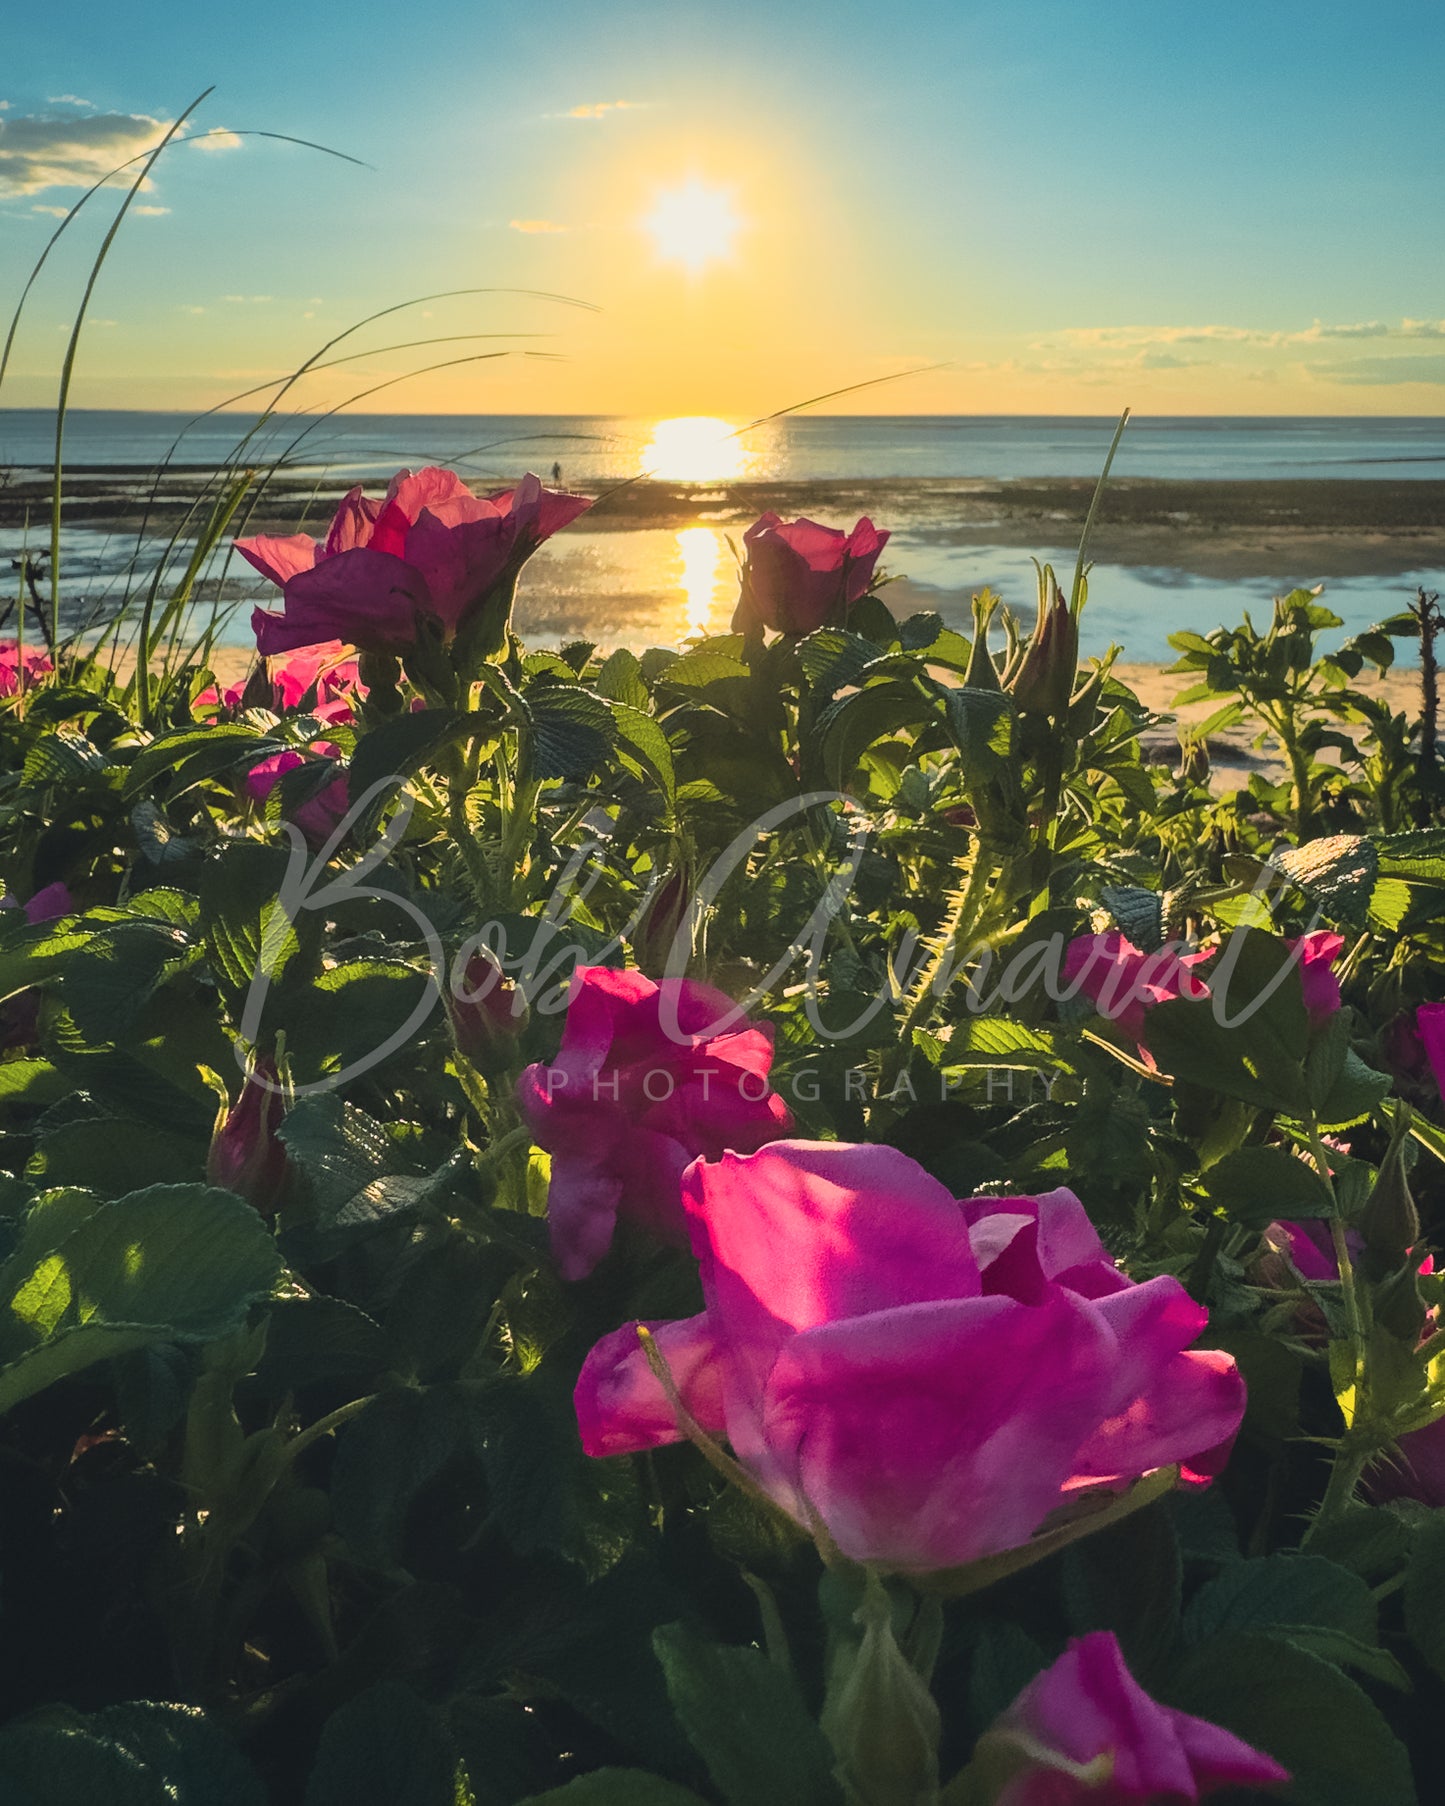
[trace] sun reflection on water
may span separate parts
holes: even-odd
[[[678,581],[684,593],[684,637],[689,638],[725,629],[724,612],[731,598],[730,570],[721,533],[706,527],[680,529],[675,536],[680,569]]]
[[[724,419],[708,416],[691,416],[658,420],[652,429],[652,437],[640,452],[640,474],[664,480],[706,483],[749,475],[757,458],[734,434],[734,428]]]

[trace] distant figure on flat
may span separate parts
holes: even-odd
[[[551,474],[554,484],[559,483],[561,478],[561,468],[560,463],[554,461],[552,468]]]

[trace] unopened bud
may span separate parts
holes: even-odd
[[[445,1002],[456,1046],[461,1056],[487,1076],[505,1070],[515,1051],[516,1042],[528,1020],[527,1008],[517,987],[506,979],[501,963],[489,948],[477,947],[459,971],[455,962]]]
[[[1406,1112],[1403,1125],[1398,1125],[1379,1168],[1374,1186],[1358,1221],[1368,1261],[1382,1272],[1391,1272],[1404,1265],[1421,1232],[1418,1214],[1409,1186],[1405,1162],[1409,1117]]]
[[[1054,577],[1053,567],[1043,566],[1039,573],[1038,612],[1035,629],[1010,687],[1019,710],[1058,719],[1066,712],[1077,672],[1079,647],[1077,622]]]
[[[676,956],[673,950],[690,913],[693,899],[692,871],[685,860],[658,884],[642,913],[634,939],[634,951],[639,969],[649,977],[682,976],[691,950],[690,937],[685,936]],[[669,971],[675,956],[684,963],[676,972]]]
[[[836,1770],[849,1806],[924,1806],[938,1797],[941,1716],[927,1684],[900,1648],[895,1635],[891,1602],[880,1578],[870,1571],[854,1622],[862,1626],[862,1641],[837,1655],[820,1719],[837,1758]]]
[[[263,1215],[273,1215],[282,1198],[290,1171],[286,1150],[276,1131],[287,1110],[287,1097],[274,1059],[267,1057],[257,1060],[248,1073],[237,1101],[218,1118],[207,1160],[207,1182],[234,1191]]]

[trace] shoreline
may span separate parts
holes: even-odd
[[[1311,570],[1334,577],[1393,575],[1445,566],[1445,481],[1429,478],[1208,481],[1130,478],[1112,481],[1105,492],[1088,549],[1094,561],[1140,567],[1170,567],[1222,580],[1273,576],[1281,570]],[[938,545],[1036,548],[1077,542],[1094,491],[1093,479],[850,478],[824,481],[685,483],[648,479],[606,488],[578,486],[596,499],[580,525],[588,532],[680,531],[699,526],[738,532],[768,510],[788,519],[803,515],[846,526],[864,513],[895,533]],[[79,466],[66,473],[63,525],[112,534],[146,532],[167,538],[196,514],[202,471],[171,471],[148,504],[149,479],[144,472]],[[323,489],[328,503],[317,507],[317,477],[278,479],[245,519],[245,534],[321,531],[341,479]],[[0,472],[0,530],[48,519],[50,490],[43,471]]]

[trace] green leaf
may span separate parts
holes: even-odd
[[[469,728],[483,725],[483,718],[452,710],[428,708],[394,715],[365,732],[358,741],[348,768],[348,795],[353,806],[378,781],[392,776],[401,785],[420,767]]]
[[[1325,915],[1334,920],[1362,922],[1381,865],[1375,845],[1363,835],[1338,835],[1316,840],[1274,854],[1271,863],[1286,874]]]
[[[1382,1714],[1360,1687],[1329,1662],[1275,1637],[1235,1633],[1197,1644],[1176,1670],[1164,1698],[1168,1704],[1219,1725],[1276,1758],[1294,1777],[1289,1799],[1307,1806],[1419,1806],[1407,1754]]]
[[[1435,1510],[1416,1531],[1406,1576],[1405,1601],[1405,1626],[1410,1639],[1438,1676],[1445,1681],[1445,1511]]]
[[[891,736],[901,728],[921,726],[929,715],[929,703],[912,684],[894,679],[871,685],[830,705],[819,717],[816,728],[817,754],[827,781],[839,790],[844,788],[863,754],[878,741]]]
[[[260,971],[277,980],[300,947],[296,926],[277,898],[291,862],[285,847],[246,841],[227,844],[203,868],[200,886],[201,921],[211,962],[230,1000],[242,1001]]]
[[[670,802],[675,800],[676,780],[672,745],[660,724],[649,714],[623,703],[615,703],[611,709],[620,745],[619,751],[625,759],[628,750],[637,756],[637,762],[653,776]]]
[[[595,686],[598,693],[612,701],[643,712],[648,711],[650,704],[650,692],[642,671],[642,667],[635,654],[624,648],[619,648],[606,659],[597,674]]]
[[[959,686],[948,690],[945,700],[947,720],[959,752],[965,779],[970,783],[987,780],[1012,756],[1016,715],[1012,700],[1006,693],[969,686]]]
[[[686,1788],[638,1769],[612,1767],[596,1770],[561,1787],[525,1798],[517,1806],[705,1806],[699,1795]]]
[[[1047,1070],[1068,1069],[1069,1061],[1058,1052],[1056,1038],[1050,1030],[1030,1028],[1009,1018],[986,1016],[966,1016],[957,1023],[944,1046],[941,1065],[945,1074],[983,1066],[999,1066]]]
[[[1147,1030],[1149,1049],[1163,1071],[1228,1096],[1293,1115],[1309,1108],[1303,1066],[1309,1043],[1309,1028],[1298,967],[1282,940],[1253,929],[1235,931],[1207,975],[1214,995],[1207,1001],[1171,1000],[1149,1010]],[[1228,1026],[1222,1024],[1216,1012],[1224,1013]]]
[[[584,779],[605,765],[618,737],[612,711],[602,699],[579,686],[548,683],[530,685],[526,697],[531,717],[531,745],[534,774],[541,779]]]
[[[734,678],[747,678],[750,668],[736,657],[700,648],[673,659],[654,674],[654,681],[676,687],[704,689],[714,683]]]
[[[242,724],[218,722],[201,726],[191,726],[157,737],[134,758],[125,781],[124,794],[132,798],[163,778],[167,779],[166,794],[173,800],[203,781],[233,767],[253,764],[259,759],[284,750],[284,743]]]
[[[729,1806],[838,1806],[840,1797],[829,1746],[788,1675],[757,1649],[709,1643],[680,1623],[657,1629],[653,1641],[677,1716]]]
[[[1337,1630],[1371,1648],[1378,1644],[1377,1609],[1368,1585],[1358,1576],[1332,1562],[1313,1555],[1279,1553],[1256,1559],[1234,1562],[1198,1590],[1183,1617],[1184,1642],[1195,1645],[1224,1633],[1307,1626]]]
[[[71,1202],[62,1214],[38,1205],[23,1227],[21,1243],[0,1271],[0,1363],[0,1412],[92,1362],[160,1341],[212,1340],[238,1327],[252,1303],[270,1294],[281,1269],[271,1232],[254,1210],[233,1194],[201,1185],[156,1186],[88,1210]]]
[[[327,1720],[305,1795],[305,1806],[470,1806],[471,1792],[454,1743],[443,1717],[400,1682],[384,1681],[360,1693]]]
[[[1149,954],[1159,951],[1164,942],[1163,899],[1159,892],[1135,887],[1107,886],[1100,891],[1100,899],[1121,932],[1142,952]]]
[[[1329,1190],[1310,1163],[1278,1146],[1250,1146],[1224,1156],[1207,1170],[1202,1183],[1211,1203],[1224,1210],[1235,1221],[1253,1228],[1262,1228],[1273,1220],[1324,1217],[1334,1214]]]
[[[112,1742],[141,1762],[155,1778],[166,1806],[266,1806],[266,1793],[257,1774],[239,1753],[231,1739],[198,1708],[178,1704],[135,1702],[105,1708],[85,1721],[91,1733]]]
[[[819,700],[829,700],[838,690],[855,686],[862,673],[878,656],[878,646],[859,635],[834,628],[826,628],[806,636],[797,645],[796,656],[811,689]]]
[[[1316,1108],[1320,1124],[1326,1130],[1343,1128],[1363,1120],[1390,1093],[1393,1081],[1389,1076],[1368,1066],[1353,1049],[1348,1049],[1337,1079]]]

